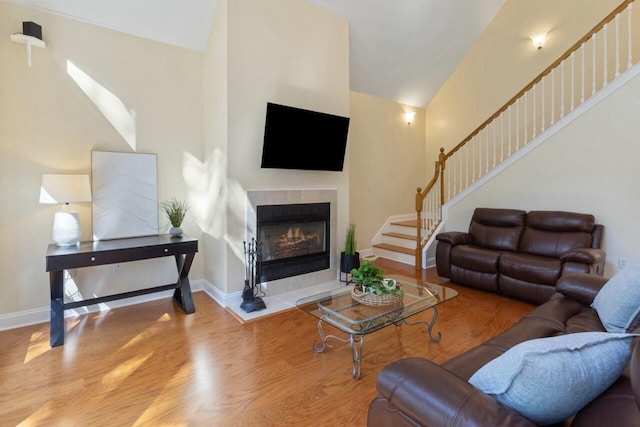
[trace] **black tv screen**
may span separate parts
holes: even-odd
[[[312,170],[342,171],[344,161],[350,118],[272,103],[267,103],[266,117],[261,168]]]

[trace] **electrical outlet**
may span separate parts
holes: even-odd
[[[619,257],[618,260],[618,267],[619,269],[623,269],[626,267],[628,260],[628,258],[624,257]]]

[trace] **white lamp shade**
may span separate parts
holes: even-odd
[[[42,178],[42,183],[40,193],[40,203],[47,203],[51,204],[77,202],[88,202],[92,201],[90,184],[88,175],[68,175],[44,174]]]

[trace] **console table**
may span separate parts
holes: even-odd
[[[198,240],[188,236],[177,238],[167,235],[149,236],[91,242],[82,242],[70,247],[59,247],[53,243],[48,246],[46,258],[46,271],[49,272],[51,305],[50,312],[50,343],[52,347],[64,344],[64,310],[89,305],[171,289],[175,289],[173,297],[186,314],[195,312],[188,275],[195,255],[198,251]],[[176,283],[78,301],[64,303],[64,270],[94,266],[121,263],[163,257],[174,255],[178,272],[178,279]]]

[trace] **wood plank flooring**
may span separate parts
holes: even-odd
[[[67,322],[65,346],[49,348],[49,323],[0,332],[0,425],[9,426],[365,426],[368,404],[376,394],[375,381],[377,373],[388,363],[399,358],[418,356],[442,362],[503,331],[532,309],[529,304],[451,284],[461,295],[439,306],[439,315],[434,330],[442,332],[442,341],[433,344],[418,326],[390,326],[365,337],[361,380],[351,378],[351,355],[349,345],[339,344],[322,354],[313,353],[312,344],[318,337],[316,318],[296,309],[242,325],[203,292],[194,293],[197,312],[187,316],[168,299],[117,309],[106,313],[86,315]],[[379,259],[375,262],[388,274],[403,274],[423,281],[442,282],[432,269],[416,273],[412,266]],[[429,319],[431,312],[417,314],[412,320]]]

